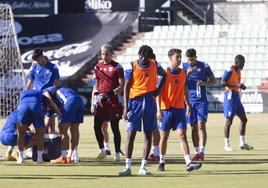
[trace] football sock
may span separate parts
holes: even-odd
[[[67,152],[66,150],[62,150],[61,152],[61,156],[64,158],[66,158]]]
[[[24,151],[20,151],[18,152],[19,154],[19,159],[24,160]]]
[[[43,161],[43,155],[44,151],[37,151],[37,161]]]
[[[160,153],[160,158],[159,163],[165,163],[165,155],[161,155]]]
[[[200,153],[201,151],[204,155],[205,153],[205,146],[201,146],[200,149]]]
[[[67,157],[71,157],[73,152],[73,150],[69,149],[67,155]]]
[[[147,166],[147,160],[143,159],[142,160],[140,168],[143,168]]]
[[[184,159],[185,159],[186,166],[191,163],[191,159],[190,155],[184,155]]]
[[[131,168],[131,164],[132,160],[130,158],[126,158],[125,163],[126,161],[126,168],[130,168],[129,169]]]
[[[224,138],[224,141],[225,147],[229,147],[230,146],[230,142],[229,138]]]
[[[245,143],[245,136],[240,136],[240,146],[243,146]]]
[[[157,157],[158,155],[159,157],[159,146],[157,145],[152,147],[152,151],[153,155]]]
[[[14,147],[12,146],[7,146],[7,150],[8,152],[12,151]]]
[[[199,153],[199,149],[200,151],[199,147],[194,147],[195,151],[195,154]]]
[[[104,146],[105,150],[110,150],[109,145],[109,143],[105,142],[104,141]]]

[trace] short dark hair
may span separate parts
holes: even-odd
[[[36,61],[40,56],[43,56],[43,50],[40,48],[36,48],[33,53],[32,56],[32,60]]]
[[[186,56],[191,58],[196,57],[196,50],[192,48],[188,49],[187,48],[186,55]]]
[[[138,52],[138,56],[139,55],[147,59],[148,58],[149,58],[153,59],[154,57],[153,49],[149,46],[147,45],[142,45],[139,50]]]
[[[242,63],[240,62],[245,63],[245,59],[243,55],[239,54],[235,56],[235,63]]]
[[[168,57],[170,57],[174,55],[176,53],[181,54],[182,52],[182,50],[180,49],[172,48],[174,49],[170,49],[168,52]]]

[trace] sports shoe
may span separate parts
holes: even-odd
[[[198,152],[200,153],[196,153],[194,157],[193,156],[192,161],[200,161],[198,160],[204,161],[204,156],[203,152]]]
[[[24,160],[21,158],[17,158],[19,159],[15,162],[18,164],[20,164],[24,163]]]
[[[165,171],[165,163],[160,163],[158,169],[158,171]]]
[[[120,154],[116,154],[114,157],[114,162],[119,163],[120,161]]]
[[[25,159],[31,159],[32,157],[32,148],[27,148],[29,149],[26,149],[24,153],[25,154],[24,158],[25,156]]]
[[[44,163],[43,159],[39,160],[36,161],[37,164],[41,164]]]
[[[122,170],[119,174],[119,176],[131,176],[131,169],[130,168],[126,168]]]
[[[5,155],[5,159],[9,161],[15,161],[18,159],[15,159],[15,158],[11,156],[12,151],[7,151]]]
[[[226,146],[224,147],[225,151],[230,151],[228,152],[233,151],[235,150],[230,146]]]
[[[56,158],[58,159],[50,160],[50,163],[55,164],[65,164],[66,162],[66,158],[63,158],[61,155],[60,157]]]
[[[72,161],[71,157],[66,157],[66,159],[65,160],[67,164],[71,164],[72,162]]]
[[[148,158],[148,161],[159,161],[160,157],[158,156],[156,156],[152,153],[151,153]]]
[[[250,150],[254,149],[254,147],[247,144],[245,144],[239,147],[241,148],[239,149],[244,150]]]
[[[105,149],[106,155],[111,155],[111,150],[106,149],[106,151]]]
[[[190,163],[186,166],[186,170],[189,172],[193,171],[194,170],[200,169],[202,167],[202,163]]]
[[[144,176],[148,176],[152,175],[150,171],[149,171],[144,167],[142,168],[140,168],[138,173],[140,174],[138,175]]]
[[[18,151],[13,150],[11,154],[11,157],[16,160],[20,159],[19,158],[19,154]]]
[[[100,161],[106,158],[107,156],[107,154],[105,153],[101,153],[103,152],[99,153],[96,159],[94,160],[96,161]]]

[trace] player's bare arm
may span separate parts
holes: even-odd
[[[126,80],[125,82],[124,89],[124,108],[123,115],[123,119],[127,120],[128,104],[129,96],[130,88],[131,84],[130,86],[130,80]]]

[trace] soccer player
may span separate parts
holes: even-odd
[[[206,125],[208,113],[208,105],[206,89],[206,85],[211,85],[215,83],[215,78],[213,73],[211,70],[210,66],[206,63],[197,60],[196,49],[188,49],[186,52],[186,56],[188,60],[188,63],[183,63],[183,67],[187,75],[187,84],[188,88],[191,107],[191,112],[190,116],[188,120],[192,128],[192,139],[195,150],[195,155],[192,160],[204,160],[206,141],[207,143],[207,138]]]
[[[63,164],[65,163],[70,164],[73,151],[78,147],[79,139],[79,123],[83,123],[84,113],[84,107],[83,102],[80,96],[75,93],[72,89],[68,88],[61,88],[53,86],[48,88],[44,90],[44,95],[55,102],[59,107],[61,111],[61,116],[59,116],[59,128],[61,136],[61,156],[55,160],[51,160],[51,163],[59,164]],[[69,137],[68,132],[69,128],[71,133],[71,146],[69,147]],[[67,155],[68,148],[69,150]],[[78,158],[78,156],[75,157]]]
[[[92,95],[96,95],[98,99],[95,111],[94,118],[94,125],[95,135],[99,146],[100,152],[96,159],[98,161],[105,159],[107,155],[104,146],[104,139],[102,131],[103,123],[109,121],[111,125],[112,131],[114,135],[115,154],[114,159],[115,163],[120,161],[121,145],[121,134],[119,128],[119,122],[122,117],[123,109],[122,105],[119,100],[119,95],[122,94],[125,81],[123,68],[120,64],[112,60],[113,51],[111,45],[106,44],[101,47],[101,60],[97,64],[95,68],[95,72],[96,82],[94,90],[97,91]]]
[[[243,84],[241,84],[241,69],[242,71],[245,63],[245,57],[241,55],[237,55],[234,60],[234,64],[228,69],[230,70],[225,70],[221,82],[222,86],[225,86],[226,90],[224,97],[224,115],[226,119],[224,130],[224,149],[227,151],[233,151],[233,147],[232,149],[229,138],[230,136],[230,128],[232,124],[234,116],[237,115],[241,121],[240,126],[240,149],[250,150],[254,148],[245,142],[245,138],[246,128],[247,119],[245,111],[240,99],[240,89],[245,90],[246,86]]]
[[[17,161],[18,165],[24,162],[24,157],[23,152],[24,154],[25,140],[25,135],[27,130],[29,126],[33,123],[37,140],[36,139],[37,151],[37,163],[42,163],[43,161],[42,155],[43,155],[44,146],[44,142],[43,140],[45,131],[44,120],[43,102],[47,104],[54,110],[59,114],[60,114],[60,112],[55,103],[48,98],[44,97],[40,91],[32,90],[25,90],[21,92],[20,97],[20,101],[17,110],[17,119],[18,123],[17,127],[18,133],[18,139],[19,157]]]
[[[200,163],[195,164],[191,162],[186,132],[187,132],[187,127],[185,109],[185,103],[187,107],[187,116],[191,115],[190,114],[190,104],[186,82],[186,75],[182,68],[181,70],[179,67],[181,63],[181,49],[170,49],[168,54],[170,61],[170,66],[166,70],[167,78],[162,90],[159,95],[157,99],[157,117],[159,121],[160,139],[160,158],[158,170],[161,171],[165,171],[165,157],[169,135],[171,129],[177,130],[177,136],[180,142],[180,147],[185,159],[186,165],[186,170],[190,172],[190,171],[198,169],[203,165]]]
[[[144,130],[144,148],[143,152],[142,161],[139,171],[139,175],[151,175],[151,173],[146,169],[148,156],[149,156],[151,145],[152,132],[156,127],[156,108],[155,97],[158,96],[165,81],[166,75],[165,71],[163,69],[156,61],[152,59],[153,55],[153,51],[152,48],[146,45],[140,47],[138,54],[140,59],[131,62],[125,71],[125,75],[126,81],[124,89],[124,111],[123,116],[128,122],[128,131],[126,147],[126,168],[118,174],[121,176],[131,176],[131,161],[136,133],[138,131]],[[157,88],[158,76],[162,76],[161,82]],[[143,120],[143,126],[141,125]]]
[[[7,146],[7,150],[6,157],[7,160],[17,160],[18,158],[15,151],[13,150],[14,148],[17,144],[17,136],[18,138],[17,131],[17,126],[18,122],[17,113],[18,113],[17,110],[15,110],[9,115],[6,122],[2,128],[0,134],[0,141],[3,145]],[[36,139],[30,131],[27,131],[25,135],[25,148],[29,148],[36,144]]]
[[[56,65],[55,65],[49,61],[47,57],[43,54],[43,50],[39,48],[38,48],[36,49],[35,49],[32,56],[32,60],[36,62],[37,63],[33,63],[28,75],[28,81],[26,85],[27,90],[28,89],[33,89],[38,91],[42,91],[47,88],[53,86],[59,86],[60,84],[60,80],[59,71]],[[55,118],[53,112],[50,110],[46,112],[45,124],[48,133],[52,133],[55,132]]]

